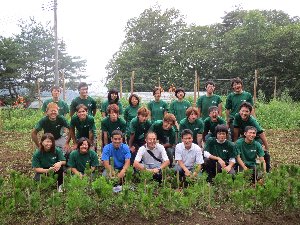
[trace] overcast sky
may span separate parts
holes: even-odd
[[[160,5],[164,9],[173,7],[181,11],[182,15],[186,16],[186,22],[189,24],[206,25],[216,23],[221,21],[221,17],[227,12],[233,10],[235,5],[241,5],[245,10],[254,9],[275,9],[282,10],[292,16],[300,16],[300,11],[296,0],[208,0],[204,1],[200,0],[114,0],[107,1],[92,0],[58,0],[58,36],[66,42],[68,53],[73,56],[80,56],[87,61],[87,69],[88,81],[97,82],[98,87],[103,85],[106,74],[105,67],[112,56],[119,48],[121,43],[124,39],[124,29],[128,20],[131,18],[139,16],[144,10],[156,4]],[[53,11],[49,10],[43,10],[42,6],[51,6],[51,0],[0,0],[1,9],[0,20],[0,35],[7,37],[19,32],[17,25],[20,18],[27,20],[30,16],[34,16],[36,20],[44,24],[49,20],[53,25]]]

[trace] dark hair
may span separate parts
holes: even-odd
[[[226,132],[224,133],[228,134],[228,130],[227,126],[223,124],[220,124],[216,126],[215,129],[215,134],[219,133],[220,132]]]
[[[183,136],[190,134],[193,138],[193,132],[189,129],[184,129],[181,133],[181,138],[183,138]]]
[[[109,90],[108,95],[108,101],[110,104],[114,103],[118,103],[119,99],[118,90],[114,88],[113,88]],[[114,100],[111,99],[111,94],[116,94],[117,96],[118,97]]]
[[[88,145],[88,149],[90,149],[91,145],[91,143],[89,139],[85,137],[82,137],[78,139],[77,142],[77,147],[79,151],[81,145],[82,145],[84,141],[87,141]]]
[[[41,138],[40,144],[41,146],[41,152],[45,152],[44,145],[43,147],[42,142],[46,139],[50,139],[52,143],[52,145],[50,149],[50,152],[55,152],[55,141],[54,136],[50,133],[44,133]]]
[[[216,106],[210,106],[208,110],[209,113],[213,111],[218,111],[218,107]]]
[[[240,105],[239,109],[241,109],[243,107],[248,108],[251,113],[253,108],[252,105],[248,102],[244,102]]]
[[[184,96],[185,98],[185,94],[186,94],[184,89],[180,87],[181,88],[177,88],[175,91],[175,95],[178,99],[178,95],[177,97],[178,92],[183,92],[184,94],[183,98]]]
[[[232,88],[234,83],[241,84],[243,87],[243,83],[242,80],[238,77],[234,78],[231,80],[231,86]]]
[[[78,90],[79,92],[82,87],[87,87],[88,89],[88,84],[85,82],[80,82],[78,86]]]
[[[209,85],[211,85],[215,86],[215,83],[212,81],[210,80],[205,83],[205,88]]]
[[[76,112],[80,111],[78,110],[82,108],[86,111],[88,111],[88,108],[83,104],[79,104],[76,108]]]
[[[52,94],[53,89],[54,90],[59,90],[61,92],[60,86],[59,88],[58,86],[53,86],[50,90]]]
[[[107,109],[107,113],[110,114],[112,112],[119,113],[119,108],[117,104],[110,104]]]
[[[114,130],[113,132],[112,130],[111,137],[112,139],[114,135],[120,135],[122,138],[123,134],[122,131],[118,130]]]
[[[197,108],[195,107],[191,107],[193,106],[189,107],[186,111],[186,117],[188,118],[192,113],[193,112],[198,116],[199,116],[199,112]]]
[[[157,91],[160,91],[161,94],[161,88],[159,87],[155,87],[153,90],[153,97]]]
[[[138,95],[136,94],[131,94],[128,101],[129,101],[130,106],[132,106],[132,105],[131,101],[134,96],[138,101],[137,105],[139,105],[140,101],[140,99]]]
[[[244,132],[248,132],[250,130],[255,130],[256,133],[257,131],[257,129],[253,126],[246,126]]]
[[[138,115],[148,116],[149,114],[149,110],[144,106],[142,106],[142,107],[138,109],[137,114]]]

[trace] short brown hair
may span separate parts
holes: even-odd
[[[139,108],[137,112],[137,115],[148,116],[149,115],[149,111],[146,107],[142,106],[144,107]]]
[[[199,113],[197,108],[195,107],[189,107],[186,111],[186,117],[188,118],[192,113],[193,111],[199,118]]]
[[[241,84],[243,87],[243,83],[242,80],[238,77],[234,78],[231,80],[231,86],[232,88],[234,83]]]
[[[163,121],[165,121],[173,123],[173,125],[175,125],[176,119],[177,118],[173,115],[174,114],[168,113],[164,115]]]
[[[88,111],[88,108],[83,104],[79,104],[76,108],[76,112],[80,111],[78,110],[82,108],[86,111]]]
[[[119,108],[117,104],[110,104],[107,109],[107,112],[108,114],[113,113],[117,113],[118,115],[119,111]]]

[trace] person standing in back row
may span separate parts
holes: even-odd
[[[59,98],[61,91],[61,89],[59,87],[55,86],[54,85],[51,89],[52,98],[48,99],[43,102],[42,110],[46,115],[47,105],[51,102],[53,102],[57,104],[59,108],[58,114],[64,116],[68,113],[69,113],[69,107],[67,103]]]
[[[203,121],[208,117],[209,117],[209,113],[208,111],[209,107],[213,106],[217,106],[218,107],[219,115],[222,116],[222,101],[219,95],[214,94],[215,87],[215,83],[212,81],[207,81],[205,85],[206,93],[206,94],[199,97],[197,101],[197,105],[200,117],[201,117]]]
[[[103,101],[103,103],[101,105],[101,109],[100,109],[102,117],[104,118],[104,117],[108,116],[108,110],[107,110],[109,105],[114,104],[118,105],[119,109],[119,114],[122,115],[123,113],[123,107],[120,101],[118,91],[118,90],[114,88],[109,90],[107,98],[108,98],[107,100]]]
[[[251,94],[250,93],[243,90],[243,84],[242,80],[238,77],[231,80],[231,86],[233,90],[234,91],[227,96],[225,108],[226,108],[226,117],[227,127],[230,128],[231,138],[233,141],[233,136],[234,130],[233,125],[233,121],[236,113],[238,113],[240,105],[244,102],[249,102],[253,107],[253,99]],[[253,109],[251,113],[254,117],[255,115],[254,111]]]
[[[84,104],[88,109],[88,115],[90,115],[94,117],[96,114],[96,101],[88,95],[88,87],[87,83],[83,82],[82,82],[78,85],[78,89],[80,96],[72,100],[70,107],[70,117],[72,117],[76,111],[76,107],[80,104]]]
[[[150,116],[151,120],[152,123],[158,120],[163,120],[164,116],[168,111],[168,104],[164,101],[160,99],[161,95],[161,90],[159,87],[155,87],[153,91],[154,100],[150,101],[147,106],[148,110],[149,108],[150,113],[149,118]]]

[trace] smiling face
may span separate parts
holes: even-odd
[[[111,139],[113,145],[115,149],[118,149],[120,146],[122,142],[122,136],[118,134],[116,134],[112,136]]]
[[[161,96],[161,94],[160,90],[156,90],[158,91],[155,91],[154,97],[155,101],[159,101]]]
[[[215,86],[211,84],[209,84],[206,86],[206,90],[208,95],[212,95],[215,89]]]
[[[250,108],[245,107],[241,107],[240,111],[239,112],[240,115],[243,121],[247,121],[250,116],[251,112],[249,109]]]
[[[79,146],[79,150],[81,154],[86,154],[87,153],[89,149],[89,145],[87,141],[83,141],[81,145]]]
[[[162,128],[165,130],[170,130],[174,124],[173,123],[173,122],[165,120],[163,120]]]
[[[131,102],[132,106],[137,106],[139,102],[137,98],[133,96],[131,99]]]
[[[81,120],[85,120],[87,116],[87,112],[84,108],[80,108],[77,112],[78,118]]]
[[[47,138],[42,142],[42,146],[43,146],[45,151],[48,152],[51,148],[53,144],[51,140],[52,139]]]
[[[155,133],[149,133],[146,138],[146,143],[148,148],[150,149],[154,149],[156,145],[157,141],[157,138]]]
[[[84,86],[85,87],[81,87],[79,91],[80,97],[84,99],[88,97],[88,87]]]
[[[54,99],[58,99],[60,95],[60,89],[53,89],[52,92],[52,96]]]
[[[146,116],[141,114],[139,115],[138,116],[139,122],[142,123],[146,122],[148,116]]]
[[[242,91],[242,86],[243,88],[242,83],[233,83],[232,87],[234,92],[237,93],[241,93]]]
[[[117,99],[118,95],[117,93],[111,93],[110,96],[112,101],[115,101]]]
[[[218,118],[219,112],[218,114],[218,110],[212,110],[209,114],[210,117],[213,122],[216,122]]]
[[[176,95],[178,99],[178,100],[182,100],[184,97],[184,92],[183,91],[179,91]]]
[[[255,139],[256,135],[256,130],[254,129],[250,129],[246,132],[244,132],[245,137],[245,141],[248,143],[250,143]]]
[[[47,110],[47,114],[49,118],[49,119],[53,121],[56,120],[56,119],[58,115],[58,109],[56,108],[50,108]]]
[[[188,120],[190,123],[194,123],[198,116],[193,110],[188,118]]]
[[[184,136],[183,134],[182,140],[186,149],[190,149],[192,145],[193,141],[193,136],[190,134],[185,134]]]

